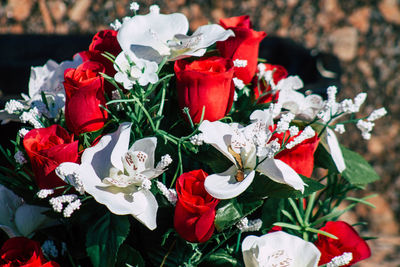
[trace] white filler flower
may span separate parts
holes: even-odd
[[[297,236],[291,235],[282,231],[276,231],[278,232],[269,233],[259,237],[250,235],[245,238],[242,243],[242,247],[243,259],[246,267],[271,267],[276,266],[299,267],[317,267],[321,254],[317,247],[313,243],[305,241]]]
[[[165,164],[160,164],[163,166],[154,168],[154,155],[157,143],[157,139],[154,137],[145,138],[138,140],[129,148],[131,123],[122,123],[116,132],[103,136],[95,146],[86,149],[83,153],[80,165],[73,163],[63,163],[60,165],[64,171],[69,168],[71,173],[77,173],[85,191],[94,197],[96,201],[106,206],[113,213],[119,215],[125,215],[130,214],[150,229],[152,230],[156,228],[156,217],[158,204],[154,196],[150,190],[151,184],[150,180],[158,176],[164,172]],[[62,179],[66,179],[63,175]]]

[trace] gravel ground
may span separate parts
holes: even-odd
[[[362,140],[360,133],[354,129],[348,129],[341,141],[347,146],[363,154],[381,176],[382,180],[368,187],[368,193],[377,191],[381,195],[371,200],[378,206],[374,211],[360,206],[353,214],[346,215],[349,221],[361,218],[369,222],[369,227],[364,235],[375,235],[381,237],[377,240],[369,241],[373,249],[373,257],[357,266],[400,266],[400,242],[398,222],[400,218],[400,166],[397,162],[400,148],[400,96],[396,90],[400,85],[400,0],[356,0],[350,1],[328,0],[315,1],[301,0],[274,0],[268,1],[246,0],[242,1],[202,0],[191,1],[179,0],[165,1],[138,1],[141,7],[139,13],[146,13],[150,4],[159,4],[163,13],[180,11],[188,16],[192,30],[209,22],[217,22],[219,18],[247,14],[251,16],[255,28],[266,32],[272,36],[288,37],[310,49],[332,53],[340,59],[343,72],[341,80],[342,84],[340,99],[352,97],[362,91],[369,93],[364,111],[366,116],[375,108],[384,106],[388,111],[388,115],[376,123],[372,138],[368,141]],[[82,34],[93,33],[104,28],[115,19],[130,15],[128,0],[0,0],[0,34]]]

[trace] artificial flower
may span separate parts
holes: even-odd
[[[228,124],[217,121],[213,122],[205,121],[199,126],[204,142],[213,146],[232,162],[232,166],[222,173],[209,175],[205,181],[205,187],[208,193],[214,197],[220,199],[229,199],[237,196],[246,190],[253,181],[256,171],[267,176],[272,180],[279,183],[283,183],[303,192],[304,188],[304,183],[297,173],[288,165],[279,159],[274,159],[274,154],[280,149],[275,147],[275,142],[268,143],[272,134],[268,128],[272,123],[272,111],[270,110],[265,112],[259,111],[254,112],[250,117],[253,123],[245,127],[237,124]]]
[[[163,14],[159,14],[159,9],[153,9],[147,15],[137,15],[131,18],[125,18],[118,32],[117,39],[123,51],[132,59],[139,58],[160,63],[165,56],[170,60],[175,60],[183,57],[196,56],[202,56],[206,52],[206,48],[217,41],[222,41],[234,35],[232,31],[228,30],[224,30],[221,26],[213,24],[201,26],[190,36],[186,35],[189,29],[189,24],[187,18],[182,13],[176,13],[167,15]]]
[[[84,61],[96,61],[101,63],[105,68],[104,73],[111,77],[115,75],[116,71],[113,66],[113,62],[107,58],[103,54],[106,52],[111,54],[115,57],[119,55],[122,50],[117,40],[117,31],[111,30],[101,30],[95,34],[90,45],[88,50],[79,53],[83,60]],[[108,93],[115,89],[111,83],[105,82],[105,91]]]
[[[23,237],[15,237],[10,239],[9,239],[4,243],[0,249],[0,266],[7,267],[19,267],[17,266],[26,267],[59,267],[59,264],[53,261],[47,261],[44,256],[39,243],[33,240]]]
[[[316,267],[318,263],[321,254],[313,243],[305,241],[298,237],[282,231],[277,231],[275,232],[269,233],[259,237],[250,235],[245,238],[242,243],[242,247],[243,259],[246,267],[269,267],[276,266],[299,267]]]
[[[312,121],[316,116],[319,111],[323,108],[324,102],[321,96],[315,94],[311,94],[306,96],[296,90],[303,88],[303,83],[298,76],[290,76],[286,78],[279,81],[277,85],[277,90],[279,90],[279,95],[278,104],[292,113],[296,115],[297,118],[308,121]]]
[[[313,171],[314,167],[314,154],[318,146],[320,140],[316,132],[312,138],[308,138],[300,143],[296,145],[292,148],[283,150],[274,157],[286,163],[298,173],[307,177],[310,177]],[[286,133],[276,133],[272,135],[271,140],[275,140],[277,138],[279,143],[282,144],[283,139],[285,135],[285,142],[289,143],[293,141],[300,136],[303,131],[299,131],[298,135],[289,137],[290,133],[287,130]]]
[[[22,236],[28,237],[38,229],[51,225],[51,219],[43,214],[41,213],[48,210],[48,208],[26,204],[23,199],[14,194],[12,191],[1,185],[0,186],[0,229],[4,230],[7,233],[9,237]]]
[[[174,68],[176,76],[176,85],[178,92],[178,99],[180,108],[188,107],[192,122],[199,123],[204,109],[204,120],[214,121],[223,118],[230,110],[232,105],[234,93],[234,85],[232,81],[233,73],[233,64],[230,60],[219,57],[209,57],[200,59],[192,62],[188,62],[184,60],[179,60],[175,62]]]
[[[246,60],[247,62],[246,67],[235,67],[235,76],[241,80],[246,84],[250,83],[257,70],[258,53],[259,49],[259,44],[266,35],[266,32],[258,32],[253,30],[249,16],[241,16],[237,17],[233,17],[220,20],[220,23],[225,29],[233,31],[235,35],[224,41],[217,42],[217,47],[223,57],[229,58],[233,60]]]
[[[368,245],[349,224],[343,221],[329,221],[320,230],[327,232],[337,237],[339,239],[334,239],[330,237],[324,235],[318,234],[318,238],[315,244],[321,253],[321,258],[318,265],[328,264],[333,258],[342,256],[345,253],[351,253],[351,257],[350,261],[345,264],[340,266],[350,266],[355,263],[370,257],[371,253],[370,249]]]
[[[67,163],[61,164],[59,168],[64,168],[66,175],[64,176],[59,174],[61,178],[68,181],[68,176],[73,175],[79,180],[86,192],[94,197],[96,201],[106,206],[113,213],[119,215],[125,215],[130,214],[142,223],[152,230],[156,228],[156,217],[158,206],[156,199],[150,190],[151,184],[151,180],[164,172],[164,169],[170,162],[162,162],[154,168],[154,155],[157,143],[157,139],[154,137],[145,138],[138,140],[129,148],[131,123],[122,123],[114,133],[108,134],[102,137],[96,145],[88,148],[83,152],[80,165],[72,163]]]
[[[276,91],[276,86],[280,80],[284,79],[288,76],[288,72],[283,66],[264,63],[260,63],[258,66],[259,73],[253,79],[254,88],[253,90],[255,99],[258,104],[264,103],[275,102],[278,100],[279,95],[279,91]]]
[[[214,231],[214,220],[216,211],[215,209],[219,201],[206,192],[204,186],[204,181],[208,174],[202,170],[195,170],[183,174],[177,179],[176,188],[178,199],[175,210],[174,221],[174,226],[177,232],[186,240],[190,242],[205,242],[211,237]]]
[[[101,129],[107,119],[108,114],[100,105],[105,106],[106,101],[104,94],[104,79],[100,74],[100,72],[104,72],[104,67],[101,63],[94,61],[85,61],[75,69],[67,69],[65,72],[65,78],[64,85],[66,94],[65,117],[68,129],[77,135],[87,132],[95,131]]]
[[[56,175],[54,171],[59,164],[63,162],[76,162],[78,159],[78,141],[74,141],[74,137],[68,133],[65,129],[58,125],[55,124],[46,128],[33,129],[26,134],[23,140],[24,147],[30,159],[36,182],[39,188],[44,189],[51,189],[56,187],[65,185],[65,183]]]
[[[337,169],[341,174],[346,168],[346,165],[343,156],[339,143],[335,134],[330,128],[326,128],[326,133],[325,137],[327,145],[328,145],[329,151]]]
[[[142,86],[145,86],[150,83],[155,84],[159,80],[157,74],[158,68],[158,64],[155,62],[136,58],[132,60],[128,55],[122,52],[115,58],[114,67],[117,72],[114,76],[115,81],[122,84],[124,88],[128,90],[132,89],[133,85],[137,83]]]

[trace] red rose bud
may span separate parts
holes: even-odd
[[[183,174],[177,179],[176,188],[178,199],[175,210],[174,221],[174,226],[179,235],[186,240],[190,242],[205,242],[213,235],[214,227],[215,209],[220,200],[214,198],[205,191],[204,184],[204,180],[209,175],[202,170],[195,170]]]
[[[51,261],[47,261],[44,256],[39,243],[24,237],[13,237],[15,238],[8,239],[3,245],[0,250],[0,266],[9,267],[19,267],[17,266],[26,267],[59,267],[58,263]]]
[[[258,104],[266,103],[275,102],[278,100],[279,96],[279,91],[275,93],[271,92],[271,86],[264,81],[263,79],[259,80],[257,76],[253,79],[254,90],[253,88],[254,93],[255,101],[256,99]],[[267,64],[263,64],[265,67],[265,72],[267,71],[271,71],[273,72],[273,76],[272,76],[274,84],[277,85],[280,80],[285,78],[289,75],[288,74],[287,70],[282,66],[278,65]]]
[[[305,140],[299,144],[290,149],[286,149],[278,153],[274,158],[281,160],[287,164],[294,169],[297,173],[305,176],[310,177],[313,171],[314,165],[314,154],[318,146],[320,139],[316,132],[314,136]],[[282,144],[284,133],[274,133],[270,139],[272,141],[278,139],[279,144]],[[289,131],[286,131],[285,138],[286,142],[290,142],[295,139],[297,135],[293,137],[287,138],[290,134]],[[303,132],[299,131],[299,135]]]
[[[183,60],[179,60],[175,62],[174,68],[176,75],[176,81],[178,93],[178,99],[180,108],[188,107],[192,122],[199,123],[202,115],[203,107],[205,108],[204,116],[204,120],[215,121],[224,117],[230,110],[233,102],[234,90],[234,85],[232,81],[233,75],[233,64],[231,60],[219,57],[210,57],[190,62]]]
[[[65,183],[56,175],[54,171],[58,165],[64,162],[78,162],[78,141],[73,141],[73,135],[70,135],[65,129],[58,125],[53,125],[46,128],[33,129],[26,134],[23,140],[24,147],[30,159],[32,167],[38,187],[42,189],[51,189],[56,187],[65,185]]]
[[[321,265],[329,263],[334,257],[341,256],[345,253],[352,253],[352,260],[348,264],[342,266],[350,266],[355,263],[370,257],[371,253],[370,249],[368,245],[348,223],[341,221],[335,221],[337,222],[330,221],[323,227],[320,230],[330,233],[339,238],[337,239],[330,238],[324,235],[318,234],[318,238],[315,244],[321,253],[321,257],[319,263]]]
[[[104,95],[104,79],[98,72],[104,72],[104,66],[100,63],[93,61],[86,61],[77,67],[77,69],[66,69],[64,76],[64,85],[66,94],[65,115],[67,125],[69,129],[77,135],[86,132],[96,131],[103,127],[108,115],[99,105],[105,106],[106,101]]]
[[[244,67],[235,67],[235,72],[234,76],[241,80],[246,84],[250,83],[257,70],[257,66],[259,47],[260,42],[266,36],[266,32],[258,32],[251,29],[251,22],[248,16],[241,16],[237,17],[233,17],[220,20],[220,25],[227,29],[231,29],[236,35],[222,42],[217,42],[217,47],[222,56],[233,60],[246,60],[248,64]]]

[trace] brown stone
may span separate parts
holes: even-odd
[[[8,12],[8,16],[13,18],[18,21],[23,21],[28,18],[31,12],[34,2],[33,0],[9,0],[8,3],[7,8]]]
[[[69,16],[72,21],[79,22],[85,20],[87,13],[92,3],[92,0],[77,0],[74,5],[69,12]]]
[[[360,8],[353,12],[348,19],[350,23],[360,31],[360,32],[365,33],[367,32],[370,26],[370,22],[369,24],[370,19],[371,9],[368,7],[362,7],[364,8]]]
[[[66,4],[61,0],[52,0],[54,1],[49,1],[47,2],[50,13],[53,19],[57,22],[63,21],[62,20],[66,14],[67,10]]]
[[[398,24],[400,25],[400,4],[398,1],[394,0],[382,0],[379,4],[378,6],[380,11],[385,19],[389,22],[393,23]]]
[[[343,27],[334,31],[330,36],[330,40],[333,45],[333,51],[341,60],[346,61],[350,61],[354,59],[357,53],[358,40],[358,36],[357,31],[354,27]]]

